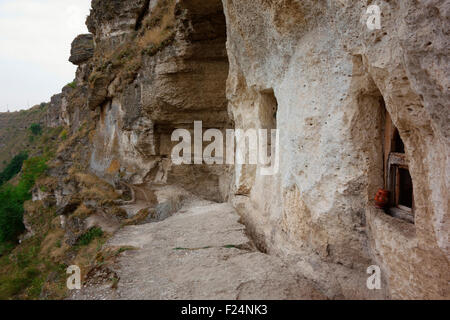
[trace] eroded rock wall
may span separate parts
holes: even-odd
[[[228,182],[224,167],[194,166],[173,166],[170,157],[172,148],[176,143],[171,142],[172,131],[181,128],[192,129],[194,121],[203,121],[203,128],[224,128],[230,123],[225,92],[228,69],[228,61],[225,47],[226,35],[225,19],[220,1],[209,1],[208,6],[196,1],[135,1],[113,4],[123,6],[119,14],[112,14],[106,2],[93,2],[93,9],[88,24],[95,35],[97,48],[103,48],[104,52],[97,51],[96,66],[89,80],[89,104],[91,108],[99,111],[96,133],[94,137],[91,167],[97,174],[112,181],[125,180],[135,184],[178,184],[209,199],[223,201],[227,196]],[[125,75],[128,66],[135,69]],[[112,52],[112,59],[106,59],[108,52]],[[118,57],[113,55],[122,52]]]
[[[366,9],[373,1],[298,1],[294,0],[254,1],[223,0],[227,23],[227,46],[230,64],[227,94],[237,127],[258,127],[261,96],[272,91],[278,106],[276,122],[280,132],[280,171],[278,175],[267,177],[259,176],[256,168],[236,168],[236,189],[246,192],[237,192],[234,201],[262,246],[270,252],[294,256],[303,251],[312,255],[309,260],[343,266],[348,269],[334,275],[326,274],[317,281],[326,286],[335,281],[336,295],[350,296],[373,296],[367,291],[363,277],[346,289],[347,277],[358,279],[370,264],[380,264],[387,290],[379,293],[384,297],[401,298],[448,298],[449,236],[448,170],[449,66],[448,56],[449,2],[445,1],[413,2],[409,1],[377,2],[382,11],[382,29],[371,31],[366,26]],[[394,220],[389,223],[381,210],[373,212],[372,200],[377,189],[383,186],[383,122],[388,111],[404,142],[414,187],[415,225]],[[395,226],[403,229],[396,235]]]

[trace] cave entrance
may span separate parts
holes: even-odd
[[[221,0],[210,0],[206,1],[192,0],[176,1],[175,12],[175,40],[172,44],[172,52],[161,55],[161,60],[167,59],[166,65],[170,65],[169,71],[160,76],[158,91],[164,88],[163,95],[157,92],[151,95],[154,112],[152,116],[154,127],[156,154],[163,159],[155,175],[160,171],[165,172],[163,183],[177,185],[191,193],[211,201],[223,202],[228,200],[231,177],[230,170],[224,165],[219,163],[193,162],[197,155],[202,158],[206,148],[214,141],[207,141],[200,139],[203,143],[197,143],[201,150],[194,145],[195,133],[195,123],[201,122],[202,136],[210,129],[219,129],[225,137],[225,130],[233,127],[228,111],[228,101],[226,95],[226,86],[229,69],[229,64],[226,46],[227,34],[226,19]],[[172,141],[172,133],[179,129],[188,130],[192,138],[190,152],[191,164],[173,165],[171,158],[173,148],[181,141]],[[158,1],[150,1],[150,13],[153,7],[158,8]],[[174,4],[174,0],[168,1]],[[213,157],[217,156],[214,152]]]

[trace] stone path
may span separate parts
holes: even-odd
[[[174,215],[161,222],[126,227],[118,231],[106,246],[114,247],[131,246],[139,249],[122,252],[113,267],[115,277],[120,280],[113,285],[109,282],[87,286],[72,295],[70,299],[247,299],[325,299],[323,295],[316,290],[309,280],[290,272],[287,267],[280,259],[256,251],[246,234],[244,225],[239,223],[239,216],[229,204],[219,204],[196,199],[186,204]]]

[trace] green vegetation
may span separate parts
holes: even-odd
[[[6,254],[12,250],[14,247],[14,245],[15,244],[6,242],[7,243],[0,243],[0,257]]]
[[[79,247],[89,245],[93,240],[97,238],[101,238],[103,236],[103,232],[101,228],[95,227],[94,227],[90,229],[79,238],[76,245]]]
[[[159,1],[153,10],[152,14],[143,21],[143,28],[139,42],[143,54],[150,55],[150,56],[154,55],[162,49],[173,42],[175,34],[174,30],[175,20],[175,11],[176,1],[172,0]]]
[[[0,300],[9,299],[23,299],[58,298],[62,298],[65,293],[64,283],[65,279],[65,266],[43,255],[41,251],[45,244],[44,240],[51,231],[52,226],[51,222],[55,217],[55,208],[45,208],[39,203],[35,204],[30,201],[31,197],[30,190],[35,186],[35,181],[41,177],[47,168],[48,156],[32,157],[24,162],[19,181],[14,184],[6,184],[0,187]],[[34,211],[31,222],[35,235],[28,239],[22,241],[20,245],[17,245],[17,237],[24,231],[23,218],[25,201],[28,210]],[[62,246],[62,239],[55,238],[56,246]],[[49,290],[47,280],[50,275],[53,279]]]
[[[22,168],[23,162],[28,158],[28,154],[24,152],[19,153],[21,154],[16,155],[2,172],[0,172],[0,186],[4,183],[8,181],[12,178],[17,174],[19,173]]]
[[[173,249],[173,250],[178,251],[184,251],[182,250],[191,251],[206,249],[209,249],[213,247],[209,246],[204,246],[206,247],[196,248],[190,248],[178,247]]]
[[[151,14],[147,16],[144,20],[137,24],[138,30],[130,34],[118,47],[114,47],[114,50],[96,50],[94,58],[94,68],[89,77],[89,85],[92,89],[97,90],[104,87],[110,77],[117,79],[118,84],[117,91],[122,90],[124,85],[135,80],[142,63],[146,56],[153,56],[171,44],[175,38],[175,25],[176,0],[160,0],[154,7]]]
[[[77,87],[76,81],[71,82],[66,85],[73,89],[76,89]]]
[[[35,268],[26,268],[23,275],[15,277],[11,279],[3,284],[2,296],[10,297],[16,295],[28,287],[32,286],[31,290],[36,294],[36,291],[41,290],[37,289],[41,286],[40,279],[36,277],[39,275],[39,270]]]
[[[0,243],[11,242],[15,242],[18,235],[24,231],[23,218],[24,207],[23,206],[24,202],[31,199],[31,195],[30,191],[36,180],[47,168],[46,161],[47,159],[43,157],[28,158],[24,163],[23,172],[17,186],[5,185],[0,189]]]
[[[178,247],[173,249],[173,250],[178,251],[184,251],[182,250],[190,251],[206,249],[214,248],[210,246],[204,246],[206,247],[196,248],[190,248]],[[225,245],[221,247],[223,248],[230,249],[234,248],[238,248],[238,246],[234,245]]]
[[[236,248],[238,247],[235,245],[226,245],[222,247],[225,248],[229,248],[227,249]]]
[[[42,138],[45,136],[51,135],[53,128],[46,128],[42,125],[45,121],[47,108],[47,104],[41,106],[38,105],[26,111],[5,113],[0,113],[0,171],[3,170],[13,157],[26,150],[30,157],[40,153],[40,149],[43,143]],[[39,127],[35,125],[41,123],[41,134],[34,135],[31,130],[32,123],[34,130],[39,130]],[[30,136],[33,136],[32,141],[34,142],[30,143]]]
[[[61,133],[59,137],[60,137],[60,139],[64,141],[65,139],[66,141],[67,137],[68,134],[66,129],[64,129]]]
[[[55,285],[63,288],[65,276],[66,265],[56,263],[42,259],[39,254],[41,243],[39,237],[25,241],[24,245],[8,256],[6,255],[0,257],[0,300],[13,299],[37,299],[42,298],[42,294],[45,282],[50,273],[55,280]]]
[[[120,248],[119,248],[117,252],[117,254],[120,254],[124,252],[129,251],[135,250],[138,248],[130,246],[125,246]]]
[[[46,207],[40,202],[31,202],[31,191],[37,180],[42,178],[45,182],[38,185],[41,190],[49,190],[49,177],[42,176],[47,168],[47,161],[53,158],[61,140],[58,139],[63,128],[48,128],[39,124],[45,121],[47,105],[43,103],[25,111],[8,113],[0,113],[0,262],[0,300],[11,299],[59,299],[64,298],[66,293],[65,280],[65,266],[62,258],[54,259],[49,254],[63,255],[66,250],[62,232],[51,223],[56,219],[54,207]],[[25,211],[34,235],[18,243],[18,236],[24,232],[23,218]],[[89,247],[82,247],[81,253]]]
[[[30,131],[31,131],[33,135],[38,136],[36,135],[41,135],[42,133],[42,129],[41,125],[37,123],[32,123],[30,127]]]

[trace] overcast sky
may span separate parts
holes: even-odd
[[[59,93],[62,87],[74,79],[76,67],[69,62],[70,46],[73,39],[79,34],[88,32],[85,25],[85,21],[90,9],[90,0],[0,0],[0,112],[11,111],[26,109],[42,102],[48,102],[53,94]]]

